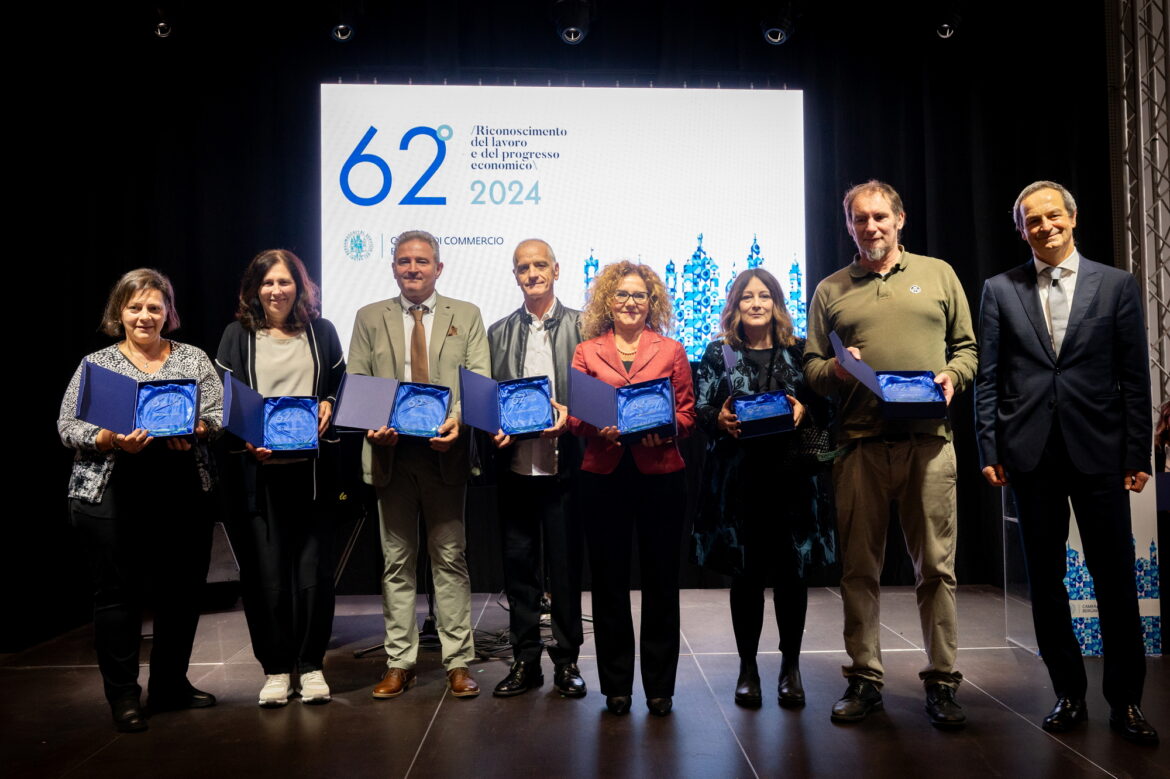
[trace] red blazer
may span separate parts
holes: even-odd
[[[674,390],[677,437],[684,437],[690,434],[696,419],[691,369],[685,350],[680,343],[647,329],[643,334],[635,360],[630,371],[626,371],[618,353],[612,331],[581,343],[577,346],[572,363],[573,367],[616,387],[643,381],[670,376]],[[638,443],[621,445],[613,444],[598,436],[596,427],[570,415],[568,426],[571,432],[588,441],[581,470],[602,474],[612,473],[620,461],[626,446],[630,447],[639,472],[650,474],[665,474],[681,470],[686,466],[675,442],[652,448]]]

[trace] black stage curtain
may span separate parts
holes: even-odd
[[[908,216],[903,241],[909,249],[950,260],[976,309],[982,280],[1029,257],[1013,230],[1009,211],[1017,191],[1032,180],[1048,177],[1069,185],[1080,201],[1079,243],[1086,255],[1108,261],[1112,247],[1104,6],[1074,13],[1023,3],[957,3],[962,23],[955,38],[941,41],[933,32],[947,3],[925,4],[796,3],[795,35],[785,46],[764,45],[754,3],[597,1],[598,17],[583,44],[572,48],[557,42],[544,2],[490,3],[444,0],[417,4],[354,4],[356,36],[344,46],[329,39],[338,4],[305,11],[274,3],[182,4],[166,12],[174,31],[167,40],[153,36],[154,4],[111,10],[96,5],[14,24],[27,43],[10,63],[10,210],[9,234],[18,236],[15,263],[33,301],[14,334],[48,369],[23,376],[32,410],[19,409],[8,438],[34,447],[24,466],[8,465],[39,517],[14,519],[5,574],[10,629],[0,652],[27,645],[87,618],[88,586],[68,532],[64,493],[70,459],[52,430],[61,392],[82,355],[108,342],[95,331],[107,289],[122,271],[148,264],[173,278],[184,323],[175,336],[213,352],[232,313],[240,271],[256,251],[288,247],[319,269],[319,83],[450,83],[795,88],[806,92],[808,275],[812,283],[850,260],[854,249],[844,229],[839,198],[848,186],[874,177],[889,181],[903,194]],[[1001,582],[998,498],[981,484],[972,439],[968,394],[953,409],[961,465],[959,575],[961,583]],[[489,527],[470,530],[474,558],[499,571]],[[894,558],[886,580],[905,582],[905,561]],[[686,585],[704,581],[690,568]]]

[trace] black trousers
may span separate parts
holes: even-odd
[[[1070,498],[1085,551],[1085,562],[1094,581],[1103,642],[1105,698],[1114,707],[1140,703],[1145,674],[1145,658],[1134,571],[1135,559],[1128,492],[1123,489],[1123,473],[1087,474],[1079,472],[1071,462],[1059,427],[1054,424],[1038,468],[1030,472],[1008,474],[1015,494],[1031,591],[1033,616],[1038,645],[1057,695],[1083,699],[1087,684],[1081,652],[1072,627],[1068,593],[1064,585]]]
[[[547,649],[554,664],[576,663],[583,638],[581,611],[581,572],[584,540],[577,510],[573,504],[569,480],[551,476],[522,476],[509,471],[502,474],[498,487],[499,520],[501,525],[505,581],[510,610],[510,630],[514,659],[529,663],[539,661],[542,649],[540,634],[540,603],[544,588],[541,560],[542,552],[551,598],[551,620],[554,643]]]
[[[738,654],[747,661],[756,658],[765,610],[765,589],[773,588],[773,606],[779,631],[779,648],[783,655],[783,667],[797,667],[806,621],[808,590],[803,578],[797,538],[804,539],[817,509],[817,487],[815,479],[808,475],[778,473],[770,452],[761,446],[742,460],[739,485],[743,488],[734,505],[739,522],[739,540],[744,550],[744,572],[732,578],[730,607]]]
[[[206,578],[210,554],[212,525],[207,497],[200,490],[191,452],[159,452],[165,442],[157,441],[138,455],[120,454],[100,504],[70,501],[72,523],[88,555],[94,586],[94,625],[95,647],[106,696],[111,703],[128,696],[139,697],[139,657],[144,607],[152,607],[154,622],[150,659],[149,689],[152,694],[165,695],[184,691],[188,685],[186,676],[199,617],[199,595]]]
[[[582,472],[579,477],[591,571],[594,627],[601,692],[608,697],[632,694],[634,667],[634,635],[629,593],[633,538],[637,537],[641,575],[641,603],[640,662],[643,688],[647,698],[673,696],[679,653],[679,577],[681,538],[686,502],[685,471],[666,474],[642,474],[627,451],[615,472],[605,475]]]
[[[335,604],[333,584],[333,528],[328,514],[313,497],[314,462],[304,462],[264,465],[257,468],[256,510],[238,521],[234,534],[240,566],[245,614],[255,654],[266,674],[320,671],[331,634]]]

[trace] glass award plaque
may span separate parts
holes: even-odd
[[[623,435],[636,432],[649,431],[664,426],[673,427],[674,421],[673,393],[669,378],[664,378],[617,388],[617,401],[618,427]]]
[[[316,398],[306,397],[285,396],[265,399],[264,418],[264,437],[265,447],[274,451],[309,450],[318,448],[318,404]]]
[[[144,429],[151,435],[157,437],[190,435],[195,431],[198,393],[197,384],[192,381],[185,382],[164,382],[144,383],[139,386],[137,398],[136,419],[137,427]]]
[[[882,390],[883,399],[890,402],[930,403],[940,399],[940,387],[934,383],[933,375],[928,373],[921,373],[901,375],[890,373],[878,373],[877,377]]]
[[[553,426],[554,422],[551,403],[550,383],[546,376],[533,379],[523,379],[500,382],[498,388],[499,416],[503,432],[513,436],[542,431]]]
[[[428,438],[432,438],[438,436],[438,429],[447,417],[450,390],[443,386],[404,382],[399,384],[389,426],[400,434]]]

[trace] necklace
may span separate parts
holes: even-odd
[[[133,351],[130,347],[129,342],[124,342],[121,346],[121,351],[133,365],[145,373],[153,373],[150,369],[153,364],[158,363],[160,367],[166,356],[169,350],[165,341],[160,347],[160,355],[154,358],[149,358],[145,353]]]

